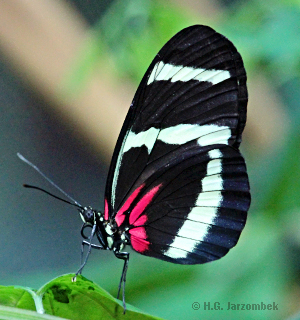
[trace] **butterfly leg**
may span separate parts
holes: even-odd
[[[84,264],[86,264],[87,257],[86,256],[85,263],[83,263],[83,259],[84,247],[85,245],[89,246],[89,254],[91,250],[91,248],[100,250],[104,250],[103,246],[90,243],[89,241],[84,240],[82,241],[81,250],[81,265]]]
[[[121,287],[123,283],[123,291],[122,293],[124,313],[124,315],[126,310],[125,295],[125,287],[127,270],[128,266],[129,258],[129,253],[127,252],[118,252],[114,251],[115,255],[118,259],[120,259],[124,260],[124,263],[121,277],[118,290],[117,298],[119,298]]]
[[[92,244],[92,240],[95,234],[96,228],[96,224],[94,224],[90,235],[88,239],[88,242],[87,240],[83,240],[82,242],[81,251],[81,265],[77,272],[76,272],[74,277],[73,279],[75,280],[77,275],[81,273],[83,269],[86,264],[92,248],[103,249],[103,247],[98,245]],[[88,251],[85,258],[83,262],[82,263],[83,257],[83,255],[84,245],[88,245]]]

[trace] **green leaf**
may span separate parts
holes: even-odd
[[[45,313],[69,319],[76,320],[87,319],[91,320],[96,319],[136,319],[140,320],[153,319],[161,319],[144,313],[130,305],[126,304],[127,309],[125,315],[122,302],[116,299],[100,287],[91,281],[80,275],[73,282],[74,274],[68,274],[57,278],[46,284],[40,289],[36,293],[30,289],[18,287],[0,287],[0,304],[7,306],[27,309],[32,310],[37,310],[34,301],[38,302],[42,299],[43,306]],[[24,318],[20,317],[20,319],[31,319],[29,318]],[[16,318],[6,318],[9,319],[18,319]]]
[[[33,298],[31,294],[26,288],[11,286],[0,286],[0,305],[4,305],[5,306],[18,308],[32,310],[36,311],[35,303]]]

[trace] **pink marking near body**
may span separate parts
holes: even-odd
[[[139,217],[133,224],[133,225],[137,227],[137,226],[141,226],[144,225],[147,220],[147,216],[145,215],[143,215]]]
[[[148,241],[131,236],[131,244],[134,250],[138,252],[143,252],[148,250],[149,246],[150,243]]]
[[[145,229],[146,228],[140,227],[136,228],[134,228],[129,230],[130,236],[130,240],[132,247],[135,251],[142,252],[148,250],[150,242],[144,239],[148,238],[147,237]]]
[[[115,218],[115,220],[118,226],[120,226],[123,222],[125,218],[125,216],[123,213],[122,215],[118,212]]]
[[[144,184],[143,184],[135,190],[128,198],[124,204],[118,212],[115,217],[115,220],[118,226],[120,226],[123,222],[125,218],[124,212],[129,209],[129,208],[131,204],[137,196],[142,188],[144,187]]]
[[[162,184],[160,184],[151,190],[145,195],[142,198],[133,209],[129,217],[129,223],[135,227],[129,230],[131,243],[133,249],[139,252],[143,252],[148,250],[150,243],[146,240],[147,236],[145,228],[141,226],[144,225],[148,219],[146,214],[142,214],[153,198],[158,191]]]
[[[105,200],[105,204],[104,215],[104,219],[107,220],[109,219],[108,208],[108,204],[106,198]]]
[[[144,227],[135,227],[137,228],[133,228],[129,230],[129,232],[131,235],[140,239],[146,239],[147,237],[146,232]]]
[[[133,209],[129,217],[129,221],[130,225],[134,225],[135,222],[143,212],[152,200],[155,195],[161,186],[163,184],[159,184],[161,185],[156,186],[145,195],[142,198]]]

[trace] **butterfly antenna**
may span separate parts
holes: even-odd
[[[69,204],[78,207],[76,208],[84,209],[84,208],[76,203],[74,203],[65,199],[62,198],[46,190],[36,186],[25,184],[23,184],[23,187],[28,188],[35,189],[43,192],[59,200]]]
[[[48,177],[35,165],[28,160],[22,155],[19,153],[17,153],[18,158],[30,166],[35,170],[44,178],[53,186],[63,194],[69,199],[74,203],[72,203],[67,201],[57,196],[56,196],[49,192],[45,190],[38,187],[27,185],[25,183],[24,187],[36,189],[44,192],[54,197],[67,203],[75,205],[78,207],[83,208],[80,204],[63,190],[57,185]]]

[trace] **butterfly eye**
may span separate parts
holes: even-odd
[[[87,207],[86,207],[80,211],[81,216],[83,220],[85,223],[89,223],[93,224],[95,219],[95,212],[91,209],[93,208]]]

